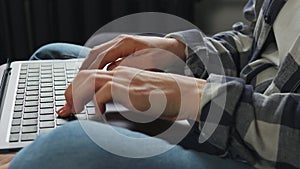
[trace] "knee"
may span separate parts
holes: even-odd
[[[66,44],[62,43],[49,43],[51,44],[47,44],[43,46],[42,46],[38,49],[37,49],[35,53],[47,52],[51,52],[56,51],[60,48],[62,48],[60,47]]]
[[[49,166],[50,163],[55,163],[57,162],[63,164],[62,157],[68,156],[72,153],[76,154],[79,152],[75,152],[78,147],[77,143],[82,144],[86,140],[83,133],[78,121],[74,122],[70,122],[59,128],[54,130],[48,134],[40,136],[31,144],[24,148],[19,152],[17,153],[15,157],[10,164],[10,169],[25,168],[32,168],[30,169],[39,168],[44,168],[43,165]],[[47,168],[52,168],[50,167],[44,167]]]

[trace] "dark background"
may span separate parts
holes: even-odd
[[[23,60],[28,59],[31,54],[42,45],[53,42],[68,42],[83,45],[90,36],[102,26],[113,20],[126,15],[139,12],[163,12],[175,15],[183,18],[195,24],[207,34],[212,34],[220,30],[229,29],[231,24],[242,19],[242,8],[247,0],[0,0],[0,64],[5,62],[4,56],[13,56],[17,60]]]

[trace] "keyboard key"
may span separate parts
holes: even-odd
[[[52,97],[53,97],[53,93],[52,92],[48,92],[46,93],[42,93],[40,94],[41,98]]]
[[[26,75],[27,74],[27,70],[21,70],[20,73],[22,75]]]
[[[55,111],[56,109],[56,112],[64,106],[56,106]]]
[[[22,123],[23,126],[36,126],[38,124],[38,120],[36,119],[32,119],[28,120],[23,120]]]
[[[27,86],[26,90],[28,91],[32,91],[39,90],[39,86]]]
[[[85,114],[76,114],[77,119],[80,120],[87,120],[87,115]]]
[[[30,68],[29,70],[28,68],[28,73],[39,73],[40,69],[38,68]]]
[[[94,103],[95,102],[91,101],[85,105],[87,106],[85,107],[95,107]]]
[[[67,82],[70,83],[75,79],[73,78],[68,78]]]
[[[66,86],[55,86],[55,90],[66,90]]]
[[[35,133],[30,133],[26,134],[22,134],[21,137],[21,141],[33,141],[37,136],[37,134]]]
[[[21,122],[21,119],[13,119],[12,122],[12,126],[20,126]]]
[[[24,94],[17,94],[16,97],[18,99],[24,99]]]
[[[43,70],[41,73],[41,75],[51,75],[52,77],[52,70]]]
[[[13,117],[13,119],[18,119],[22,117],[22,112],[14,112]]]
[[[78,68],[76,68],[74,63],[66,63],[66,70],[76,70]]]
[[[54,71],[55,70],[63,69],[64,71],[65,64],[63,63],[57,63],[53,64]]]
[[[38,112],[38,107],[25,107],[24,110],[25,113],[36,112]]]
[[[19,140],[19,134],[11,134],[9,138],[9,142],[18,142]]]
[[[52,109],[40,109],[40,115],[53,114],[54,114],[54,110]]]
[[[39,77],[28,77],[27,81],[39,81]]]
[[[22,127],[22,133],[36,133],[37,131],[37,126],[26,126]]]
[[[25,84],[26,80],[27,79],[19,79],[19,84]]]
[[[29,75],[31,73],[35,73],[39,74],[39,71],[41,70],[37,69],[29,69],[28,71]],[[37,77],[36,75],[35,77]]]
[[[20,132],[20,126],[12,126],[11,129],[11,134],[16,134]]]
[[[90,115],[95,115],[96,113],[95,108],[87,108],[87,114]]]
[[[57,96],[58,95],[64,95],[65,91],[61,90],[57,91],[55,91],[55,95]]]
[[[38,63],[30,63],[29,66],[30,69],[35,69],[40,68],[40,64]]]
[[[56,101],[55,104],[57,106],[64,106],[66,103],[66,101]]]
[[[15,105],[23,105],[23,100],[16,100],[15,103]]]
[[[87,114],[86,110],[84,110],[78,113],[76,114]]]
[[[24,94],[25,93],[25,89],[18,89],[17,92],[17,94]]]
[[[57,72],[55,72],[53,75],[55,76],[53,77],[65,77],[65,73],[63,72],[64,73],[60,72],[55,73]]]
[[[65,96],[63,95],[59,96],[56,96],[55,99],[57,101],[61,101],[65,100]]]
[[[44,88],[52,87],[54,85],[51,83],[41,83],[41,87]]]
[[[41,81],[41,83],[51,83],[53,81],[52,78],[42,78]]]
[[[54,121],[47,121],[45,122],[40,122],[40,126],[38,127],[43,128],[54,128],[55,126],[55,125]]]
[[[40,101],[42,103],[50,103],[54,101],[53,97],[49,97],[47,98],[41,98]]]
[[[99,118],[99,116],[95,115],[88,115],[88,120],[98,120]],[[101,118],[100,120],[102,120]]]
[[[68,75],[75,75],[79,72],[76,70],[67,70],[66,73]]]
[[[41,109],[46,108],[53,108],[54,107],[53,103],[41,103],[40,106]]]
[[[18,89],[25,89],[25,84],[18,84]]]
[[[59,126],[64,124],[68,122],[69,121],[67,121],[63,119],[59,118],[57,119],[56,120],[56,124]]]
[[[28,73],[28,77],[39,77],[39,73]]]
[[[43,93],[44,92],[48,92],[48,93],[53,91],[53,88],[51,87],[47,87],[49,88],[41,88],[41,92]]]
[[[62,69],[55,69],[53,70],[54,74],[59,73],[65,73],[65,69],[61,68]]]
[[[25,104],[26,107],[38,106],[38,101],[26,101]]]
[[[41,67],[41,72],[46,71],[50,71],[48,70],[52,71],[52,67]]]
[[[29,81],[31,82],[27,82],[27,86],[39,86],[39,82],[37,81]]]
[[[45,63],[41,64],[41,66],[42,70],[43,68],[50,67],[52,70],[52,64],[50,63]]]
[[[38,116],[38,114],[36,113],[24,113],[23,118],[24,119],[36,119]]]
[[[42,128],[44,129],[40,129],[39,132],[40,135],[46,134],[52,131],[54,129],[50,128]]]
[[[55,81],[54,84],[56,86],[66,86],[66,82],[64,81]]]
[[[19,77],[19,79],[26,79],[26,74],[20,74]]]
[[[27,96],[25,99],[25,101],[38,101],[39,97],[37,96]]]
[[[52,78],[52,74],[42,74],[41,77],[41,79],[50,78]]]
[[[39,92],[37,91],[27,91],[26,94],[26,96],[35,96],[39,94]]]
[[[14,109],[15,112],[22,112],[23,110],[23,106],[15,106]]]
[[[65,81],[67,79],[64,77],[54,77],[54,81]]]
[[[76,74],[68,74],[67,76],[68,80],[70,78],[75,78],[76,76]]]
[[[40,121],[54,121],[54,115],[53,114],[51,115],[41,115],[40,117]]]

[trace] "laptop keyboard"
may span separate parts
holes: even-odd
[[[22,64],[20,72],[14,110],[10,133],[9,142],[17,142],[32,141],[39,135],[47,133],[53,129],[66,123],[67,121],[77,119],[86,120],[94,118],[95,114],[95,111],[93,103],[89,103],[85,106],[85,110],[80,113],[66,119],[63,119],[57,116],[56,111],[62,107],[66,103],[64,95],[64,91],[68,85],[75,77],[81,64],[79,61],[74,62],[56,63],[30,63]]]

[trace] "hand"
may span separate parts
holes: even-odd
[[[205,80],[198,79],[174,74],[153,72],[121,66],[111,71],[93,70],[88,70],[80,71],[79,73],[72,83],[67,89],[65,94],[67,102],[65,106],[58,111],[59,116],[65,117],[72,113],[81,112],[83,109],[84,105],[93,99],[96,106],[96,113],[105,113],[105,103],[109,102],[113,100],[121,104],[131,110],[137,112],[146,112],[151,116],[157,116],[160,112],[159,116],[163,118],[191,119],[195,121],[198,114],[202,91],[205,84]],[[164,107],[161,109],[162,104]]]
[[[13,153],[9,153],[11,154],[0,154],[0,169],[5,169],[9,168],[9,165],[11,161],[14,157],[16,155]]]
[[[122,66],[126,66],[138,68],[143,69],[148,69],[162,67],[163,62],[165,68],[167,64],[174,64],[171,62],[175,61],[174,56],[183,62],[185,61],[185,45],[177,40],[172,38],[166,38],[146,36],[128,35],[121,35],[116,38],[108,42],[93,48],[90,53],[81,66],[81,70],[88,69],[101,69],[108,64],[110,64],[107,69],[111,70],[117,66],[122,62]]]

